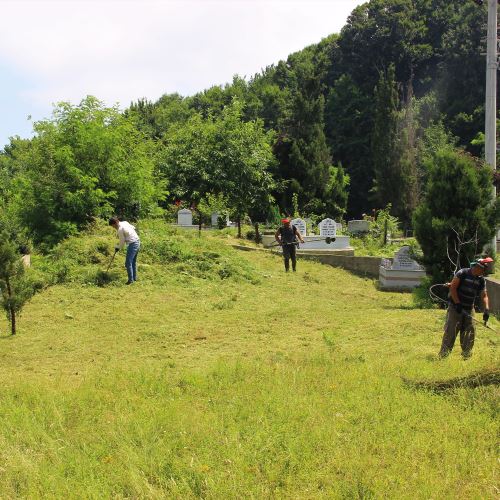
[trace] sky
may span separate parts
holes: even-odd
[[[72,0],[0,0],[1,23],[0,38],[0,150],[12,136],[31,137],[32,122],[49,118],[55,103],[65,100],[77,105],[86,95],[93,95],[110,106],[118,103],[122,109],[140,97],[155,101],[163,94],[177,92],[185,97],[215,85],[222,85],[231,81],[235,74],[248,78],[293,53],[333,33],[339,33],[353,9],[364,2],[351,0]]]

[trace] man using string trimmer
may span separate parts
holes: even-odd
[[[292,225],[289,218],[285,218],[281,220],[282,224],[275,233],[275,239],[282,248],[285,270],[287,273],[289,270],[289,261],[291,258],[292,264],[292,270],[296,272],[296,251],[298,242],[304,243],[302,236],[296,226]]]
[[[471,263],[471,267],[460,269],[455,275],[450,285],[449,303],[441,349],[438,357],[443,358],[449,355],[453,348],[456,337],[460,331],[460,342],[462,350],[462,356],[465,360],[471,356],[475,338],[474,315],[474,303],[477,296],[481,297],[484,306],[483,319],[485,326],[489,318],[489,304],[484,275],[490,271],[494,261],[490,256]]]

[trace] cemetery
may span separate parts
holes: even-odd
[[[0,169],[0,499],[453,499],[468,500],[500,498],[499,461],[500,207],[498,161],[498,0],[369,0],[365,2],[283,1],[57,2],[4,2],[0,62],[5,83]]]

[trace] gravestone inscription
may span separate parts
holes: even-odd
[[[329,218],[327,218],[322,220],[319,224],[320,232],[320,236],[323,237],[336,237],[337,225],[335,221]]]
[[[399,251],[395,253],[394,259],[392,267],[393,270],[421,270],[421,267],[416,261],[411,258],[410,247],[408,246],[403,246]]]
[[[292,226],[295,225],[303,238],[306,234],[306,223],[303,219],[299,218],[295,219],[294,218],[291,222]]]

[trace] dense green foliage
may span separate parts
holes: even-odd
[[[495,224],[499,217],[500,203],[491,204],[491,172],[488,166],[479,165],[469,156],[444,149],[437,153],[433,161],[429,166],[429,177],[424,201],[417,209],[414,216],[415,235],[424,253],[423,261],[436,283],[446,283],[456,270],[466,266],[482,252],[483,246],[489,243],[493,236]]]
[[[231,104],[225,107],[219,116],[204,118],[199,114],[195,114],[186,124],[176,127],[165,139],[165,147],[162,168],[169,180],[171,193],[179,200],[183,200],[196,208],[201,204],[207,202],[209,197],[216,195],[224,196],[226,206],[239,223],[247,213],[259,207],[264,213],[272,200],[271,192],[275,185],[270,173],[275,160],[271,148],[272,134],[264,132],[261,121],[251,121],[245,122],[241,119],[242,105],[238,100],[234,100]]]
[[[30,141],[14,141],[3,157],[6,168],[15,169],[17,175],[13,178],[10,202],[10,210],[28,230],[37,243],[53,244],[81,229],[96,217],[117,213],[128,217],[148,214],[155,210],[157,203],[164,195],[165,184],[155,166],[155,144],[145,138],[132,121],[124,117],[117,109],[107,108],[93,97],[87,97],[77,107],[63,102],[55,108],[52,119],[35,124],[35,137]]]
[[[0,155],[0,219],[8,220],[11,233],[26,235],[48,247],[79,230],[95,218],[115,214],[133,218],[154,212],[159,207],[169,209],[176,200],[198,209],[197,220],[203,222],[209,197],[220,196],[234,221],[250,215],[254,222],[276,221],[282,213],[306,217],[359,218],[391,203],[391,214],[401,220],[404,229],[410,228],[414,211],[424,198],[430,162],[437,150],[452,144],[477,156],[483,154],[479,138],[484,125],[484,30],[487,5],[439,0],[372,0],[354,9],[340,33],[334,34],[268,67],[248,80],[236,76],[227,85],[211,87],[187,98],[176,93],[164,95],[154,103],[141,98],[122,113],[89,97],[76,107],[62,103],[55,108],[52,119],[35,124],[35,136],[30,140],[13,139]]]
[[[168,136],[172,124],[185,123],[190,113],[199,112],[204,116],[217,115],[236,97],[244,104],[243,115],[245,120],[262,119],[266,128],[275,131],[274,150],[278,165],[272,169],[273,177],[284,189],[273,193],[283,214],[293,212],[292,196],[296,193],[301,214],[340,217],[347,210],[347,217],[359,217],[391,202],[394,212],[407,226],[411,221],[411,215],[421,198],[422,184],[427,174],[419,145],[424,137],[432,141],[426,129],[439,122],[457,138],[458,144],[474,154],[480,154],[480,148],[470,141],[482,130],[484,121],[484,45],[486,9],[472,2],[450,2],[442,0],[372,0],[354,10],[340,34],[331,36],[265,69],[247,82],[238,77],[223,87],[212,87],[192,97],[182,98],[175,94],[165,96],[155,103],[137,102],[130,109],[141,117],[142,128],[157,137]],[[342,203],[332,203],[332,193],[328,186],[333,182],[330,168],[333,164],[342,166],[350,180],[349,188],[337,182],[336,191],[343,190]],[[390,93],[386,90],[383,104],[383,85],[389,85]],[[390,80],[380,80],[380,74]]]

